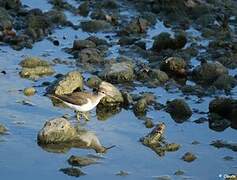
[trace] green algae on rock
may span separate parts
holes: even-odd
[[[76,71],[73,71],[69,72],[65,75],[55,81],[47,88],[47,92],[53,94],[61,95],[66,94],[72,93],[74,90],[78,89],[83,90],[83,78],[80,72]]]
[[[71,147],[81,148],[92,149],[99,153],[105,153],[107,149],[101,145],[100,141],[94,133],[83,130],[76,129],[76,128],[72,126],[70,122],[67,119],[63,118],[56,118],[51,120],[50,120],[45,123],[43,128],[39,131],[37,138],[38,144],[43,148],[47,149],[47,146],[52,147],[52,145],[57,145],[58,147],[62,146]]]

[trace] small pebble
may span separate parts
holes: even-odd
[[[23,91],[24,95],[27,96],[32,96],[36,93],[36,89],[32,87],[28,87],[30,88],[25,88]]]
[[[194,153],[188,152],[183,155],[182,159],[187,162],[191,162],[195,160],[196,159],[198,158],[193,154]]]

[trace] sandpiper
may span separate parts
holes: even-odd
[[[102,98],[106,96],[110,96],[109,93],[106,93],[106,89],[101,86],[100,86],[98,91],[97,93],[85,92],[74,92],[69,94],[61,95],[51,95],[51,97],[58,99],[64,103],[64,104],[73,109],[77,112],[77,119],[79,120],[82,114],[84,116],[86,120],[89,120],[88,116],[85,113],[91,110],[97,106]]]

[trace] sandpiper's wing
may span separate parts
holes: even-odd
[[[73,104],[78,105],[82,105],[87,103],[88,101],[87,99],[90,93],[80,92],[74,92],[70,94],[60,95],[53,95],[53,97],[55,97],[63,101]]]

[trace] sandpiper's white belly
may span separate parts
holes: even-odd
[[[82,105],[77,105],[73,104],[63,101],[65,104],[71,108],[76,110],[77,111],[84,112],[89,111],[94,108],[97,104],[95,103],[93,104],[91,100],[88,98],[87,99],[87,103]]]

